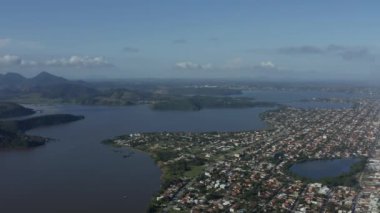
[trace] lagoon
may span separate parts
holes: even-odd
[[[30,105],[41,112],[39,114],[67,113],[77,115],[84,115],[85,119],[77,122],[32,130],[27,133],[56,139],[44,146],[29,150],[0,151],[0,212],[22,213],[31,211],[40,213],[87,212],[95,213],[99,212],[144,212],[148,206],[153,194],[159,190],[160,184],[160,170],[146,153],[136,152],[129,157],[123,158],[132,151],[127,148],[116,148],[102,144],[100,141],[128,133],[166,131],[190,131],[194,132],[217,131],[234,131],[258,129],[264,128],[265,124],[259,118],[259,114],[269,108],[201,110],[196,112],[160,111],[153,111],[147,106],[116,107],[63,105],[53,106],[42,106]]]
[[[297,163],[290,167],[290,171],[298,175],[299,176],[314,180],[318,180],[329,177],[336,177],[345,173],[349,173],[352,165],[360,161],[360,159],[354,158],[344,158],[342,159],[317,160],[316,160]]]
[[[127,148],[115,148],[102,144],[100,141],[125,134],[140,132],[187,131],[195,132],[256,130],[266,128],[265,124],[259,117],[260,113],[272,108],[216,109],[206,109],[199,111],[154,111],[145,105],[124,107],[61,105],[44,106],[36,105],[27,105],[39,111],[33,116],[58,113],[67,113],[77,115],[84,115],[86,119],[76,122],[57,126],[35,129],[27,133],[56,139],[44,146],[29,150],[0,151],[0,212],[24,213],[32,211],[42,213],[79,212],[84,213],[117,212],[144,212],[147,208],[153,194],[159,190],[160,184],[160,170],[146,153],[138,152],[130,155],[131,151]],[[254,97],[259,101],[268,101],[281,103],[300,104],[306,104],[315,107],[315,103],[311,102],[300,103],[299,100],[306,98],[335,96],[339,94],[324,93],[265,91],[258,91],[242,95]],[[339,162],[332,163],[313,162],[311,166],[317,170],[308,171],[307,167],[311,165],[300,164],[292,169],[304,175],[309,175],[318,179],[320,174],[333,175],[340,171],[345,172],[351,163],[343,163],[343,167]],[[331,105],[322,105],[327,108],[334,108],[338,105]]]
[[[238,97],[245,97],[254,98],[256,101],[273,102],[293,107],[307,109],[334,109],[351,108],[352,104],[348,102],[337,103],[333,102],[322,102],[317,100],[323,98],[335,98],[349,100],[353,100],[358,99],[369,96],[369,94],[363,93],[353,93],[339,92],[308,90],[305,91],[299,90],[248,90],[239,95],[235,95]],[[315,98],[317,101],[313,101]]]

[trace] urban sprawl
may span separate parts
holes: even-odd
[[[237,132],[177,133],[139,133],[122,136],[112,140],[115,145],[126,146],[147,152],[155,159],[162,171],[162,184],[160,192],[153,198],[150,208],[151,211],[168,212],[355,212],[380,212],[380,144],[379,140],[380,116],[380,103],[372,100],[362,100],[349,109],[301,109],[286,107],[263,113],[262,118],[268,125],[267,129],[255,131]],[[334,178],[326,178],[319,180],[307,179],[290,172],[289,168],[296,163],[313,160],[339,159],[350,158],[360,159],[349,172]]]

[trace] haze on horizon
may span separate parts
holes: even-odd
[[[0,7],[0,73],[15,72],[27,76],[32,76],[44,70],[56,75],[71,78],[91,79],[170,78],[236,78],[270,80],[380,80],[379,58],[380,18],[378,11],[380,2],[375,0],[362,2],[350,0],[290,1],[197,0],[187,1],[174,0],[158,1],[139,0],[131,1],[112,0],[106,1],[89,1],[3,0]]]

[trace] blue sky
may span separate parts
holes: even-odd
[[[379,50],[380,24],[380,1],[320,0],[316,1],[294,0],[285,1],[263,0],[150,0],[123,1],[109,0],[67,0],[63,1],[45,0],[0,0],[0,73],[17,72],[30,76],[42,70],[71,78],[138,78],[142,77],[167,78],[245,78],[260,79],[353,80],[358,79],[362,80],[380,78]]]

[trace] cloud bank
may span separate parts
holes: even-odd
[[[13,55],[4,55],[0,57],[0,68],[15,67],[19,66],[26,67],[63,67],[76,68],[74,67],[81,68],[87,68],[108,67],[114,66],[103,57],[77,56],[72,56],[65,58],[61,58],[51,59],[40,61],[30,60],[26,60],[19,56]]]
[[[204,64],[200,64],[189,61],[185,61],[181,62],[177,62],[175,65],[176,68],[182,70],[209,70],[213,68],[213,67],[211,63]]]
[[[278,67],[271,61],[264,61],[251,65],[253,64],[248,64],[244,63],[244,60],[240,58],[236,58],[229,60],[224,64],[218,66],[210,63],[202,64],[197,63],[190,61],[176,62],[175,66],[178,70],[199,71],[220,71],[224,72],[237,71],[242,71],[254,73],[257,72],[267,72],[274,73],[283,70]]]

